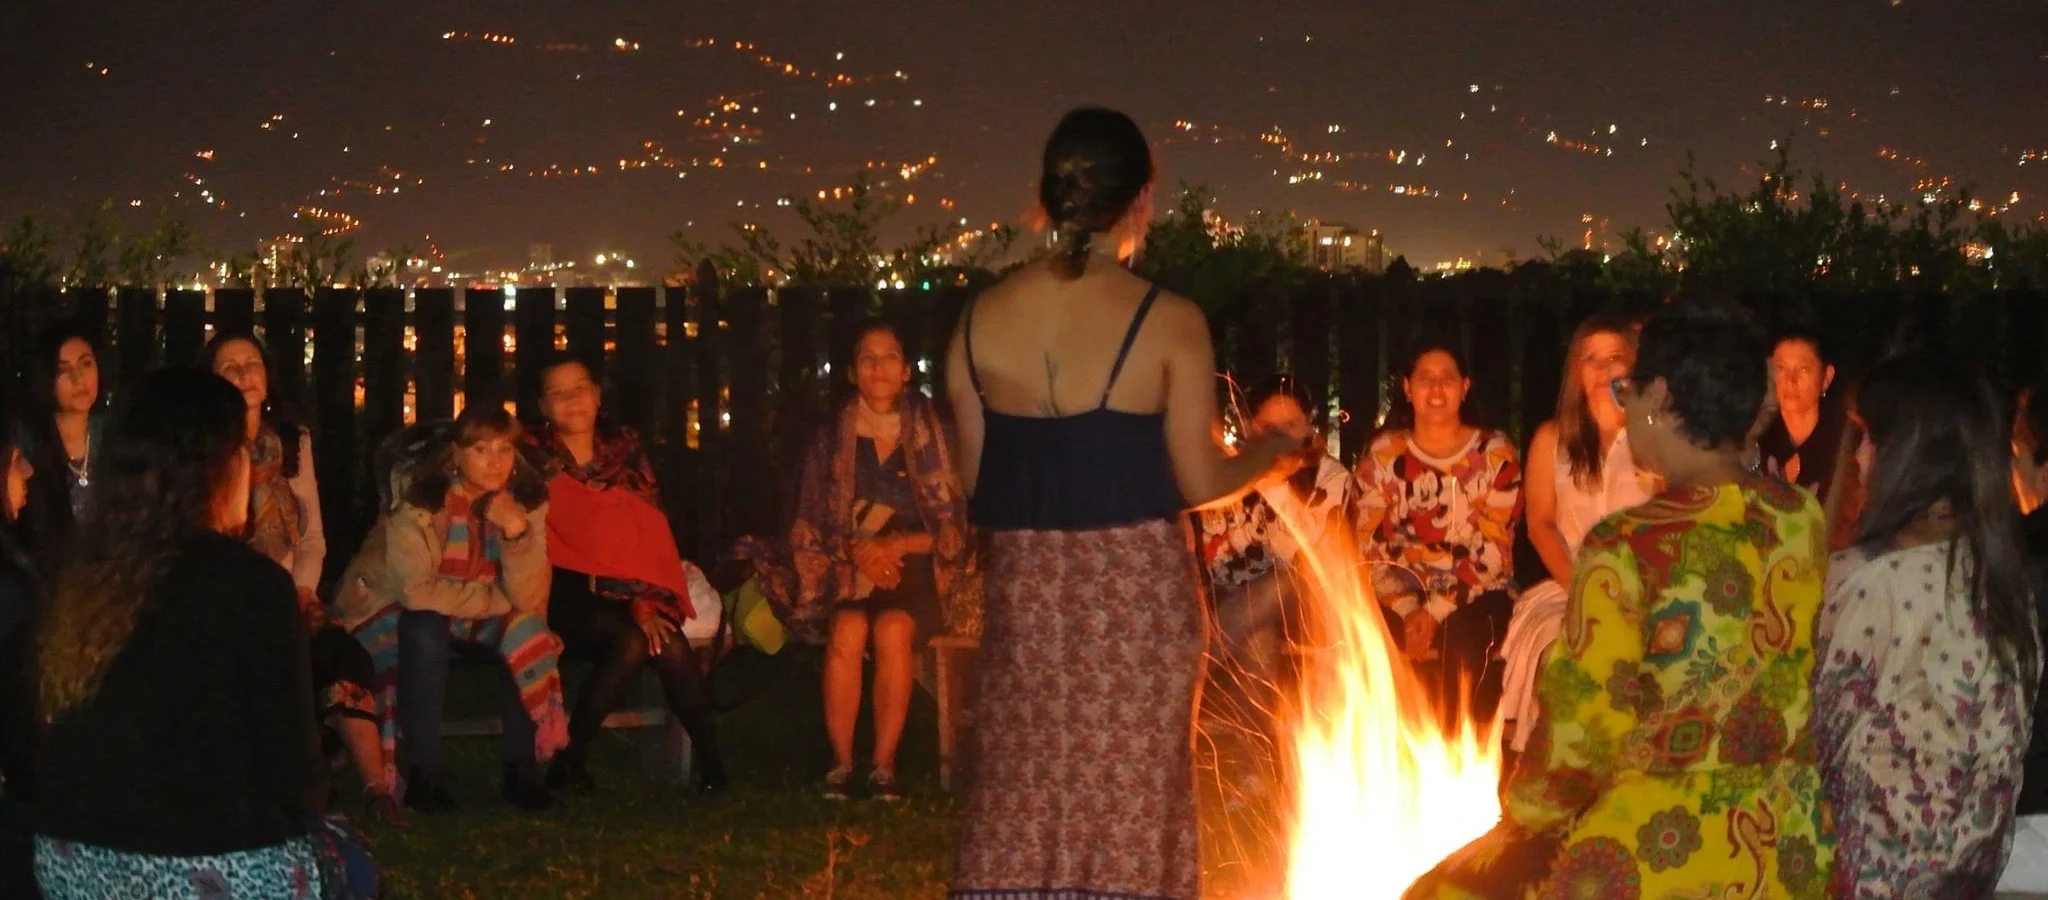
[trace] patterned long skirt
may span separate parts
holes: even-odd
[[[1083,532],[996,532],[989,535],[985,588],[986,600],[974,731],[970,739],[974,773],[951,895],[955,898],[1090,900],[1198,898],[1200,890],[1193,750],[1194,713],[1204,669],[1205,620],[1197,591],[1190,535],[1181,523],[1155,523]]]

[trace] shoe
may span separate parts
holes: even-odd
[[[877,768],[870,775],[868,779],[869,794],[872,799],[884,802],[892,803],[904,800],[907,796],[896,781],[893,771],[885,769]]]
[[[502,788],[502,795],[506,801],[527,812],[544,812],[554,807],[555,799],[539,776],[536,763],[505,764]]]
[[[824,781],[823,793],[824,799],[839,801],[850,799],[849,787],[852,777],[852,767],[839,767],[826,774]]]
[[[399,805],[388,791],[372,786],[364,788],[363,797],[367,812],[370,818],[386,826],[401,826],[406,824]]]
[[[404,792],[404,802],[407,807],[427,814],[439,814],[453,811],[456,806],[454,797],[448,786],[445,775],[438,770],[415,766],[409,769]]]
[[[700,761],[699,768],[700,773],[697,794],[708,797],[722,796],[730,790],[731,782],[721,761],[714,759]]]
[[[581,794],[594,794],[597,790],[597,785],[589,771],[585,754],[573,750],[565,749],[552,760],[547,771],[545,783],[548,788],[559,791],[570,791]]]

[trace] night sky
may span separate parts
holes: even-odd
[[[40,209],[64,219],[98,197],[114,197],[134,226],[179,208],[214,249],[239,252],[315,221],[345,227],[362,252],[432,242],[452,268],[520,266],[531,242],[550,242],[558,259],[624,251],[657,271],[670,267],[667,233],[680,228],[714,241],[730,219],[790,230],[776,198],[828,190],[873,161],[894,195],[916,197],[897,222],[1018,222],[1031,200],[1041,140],[1064,109],[1091,102],[1130,111],[1160,148],[1163,178],[1211,184],[1232,217],[1257,206],[1379,229],[1414,262],[1536,254],[1536,235],[1582,236],[1590,213],[1600,241],[1631,225],[1658,228],[1667,191],[1691,150],[1707,173],[1746,186],[1775,139],[1790,139],[1797,159],[1870,196],[1914,197],[1923,178],[1972,186],[2005,215],[2034,222],[2048,207],[2048,156],[2048,5],[2039,0],[1857,0],[1278,2],[546,2],[24,2],[0,13],[9,48],[0,60],[0,216]]]

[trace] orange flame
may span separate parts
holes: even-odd
[[[1463,722],[1455,734],[1446,734],[1424,686],[1391,639],[1371,588],[1361,576],[1350,535],[1328,536],[1313,547],[1304,537],[1302,507],[1285,496],[1272,498],[1280,520],[1297,539],[1313,592],[1305,606],[1308,644],[1291,726],[1292,779],[1295,795],[1285,894],[1287,900],[1395,898],[1437,863],[1494,826],[1500,817],[1497,723]]]

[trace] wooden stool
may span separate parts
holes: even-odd
[[[932,652],[935,670],[934,687],[938,710],[939,773],[942,790],[952,791],[956,762],[957,734],[965,720],[971,720],[974,702],[968,662],[980,647],[975,639],[942,635],[932,639],[928,645]]]

